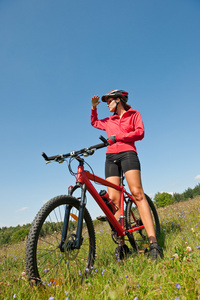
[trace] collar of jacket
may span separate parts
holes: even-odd
[[[136,110],[134,110],[131,108],[125,112],[122,117],[127,117],[128,116],[136,113]],[[115,119],[115,118],[119,118],[120,117],[116,114],[115,114],[111,116],[110,117],[110,118]]]

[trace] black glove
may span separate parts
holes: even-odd
[[[115,143],[116,143],[116,137],[117,136],[113,135],[107,138],[107,139],[109,143],[109,145],[111,145]]]

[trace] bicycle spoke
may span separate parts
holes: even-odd
[[[95,255],[95,238],[94,231],[91,219],[86,208],[85,213],[82,234],[82,239],[80,249],[75,249],[74,246],[75,245],[79,211],[79,201],[74,198],[67,196],[60,196],[49,201],[41,210],[33,223],[27,242],[26,257],[26,267],[30,277],[36,279],[41,278],[42,281],[49,282],[54,278],[57,280],[66,280],[63,278],[70,280],[80,272],[84,274],[86,268],[90,268],[93,264]],[[66,236],[61,238],[63,231],[64,218],[66,214],[66,206],[70,207],[70,213],[67,227],[64,231],[67,229]],[[61,241],[64,237],[66,240]],[[70,273],[70,277],[66,275]]]

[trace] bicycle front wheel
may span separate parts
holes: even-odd
[[[76,233],[80,203],[76,198],[69,196],[58,196],[48,201],[41,209],[36,216],[33,222],[28,236],[26,248],[26,255],[25,259],[28,278],[34,282],[42,282],[46,284],[57,284],[65,282],[67,278],[74,279],[90,270],[94,262],[96,245],[94,228],[92,220],[86,208],[84,214],[83,225],[81,239],[81,246],[79,250],[71,246],[76,238]],[[64,219],[66,222],[66,208],[68,211],[68,226],[64,225]],[[67,231],[61,244],[61,237],[66,227]]]
[[[134,202],[130,199],[129,199],[127,203],[125,212],[126,222],[126,229],[132,229],[143,225],[138,209]],[[149,240],[146,232],[145,229],[141,229],[133,232],[128,235],[128,238],[130,243],[134,250],[141,252],[145,252],[149,246]],[[156,237],[158,238],[160,234],[160,224],[158,215],[155,207],[151,199],[145,194],[146,199],[149,205],[150,210],[154,226]]]

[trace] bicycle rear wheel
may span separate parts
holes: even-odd
[[[93,223],[89,214],[86,208],[85,209],[80,249],[74,249],[70,246],[76,237],[76,233],[77,227],[80,202],[76,198],[69,196],[58,196],[48,201],[41,209],[36,216],[33,222],[28,236],[26,248],[26,255],[25,259],[28,278],[34,282],[45,282],[46,284],[53,283],[58,284],[64,281],[68,278],[72,279],[84,274],[91,269],[94,262],[96,245]],[[64,217],[66,212],[66,207],[70,212],[66,237],[61,248],[61,236],[63,228]]]
[[[128,234],[128,238],[130,243],[134,250],[141,252],[145,252],[149,246],[149,240],[147,235],[145,229],[141,229]],[[127,203],[125,212],[126,224],[126,229],[131,229],[143,225],[138,209],[134,202],[130,199],[129,199]],[[159,237],[160,233],[160,224],[157,212],[155,207],[151,199],[145,194],[146,199],[149,205],[150,210],[152,217],[153,222],[156,235],[157,239]]]

